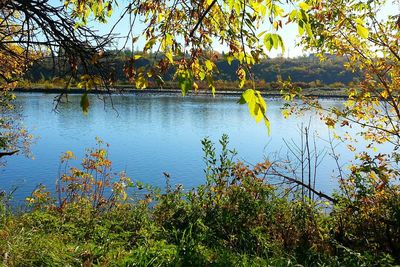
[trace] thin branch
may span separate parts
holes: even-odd
[[[213,2],[211,2],[211,3],[203,13],[200,17],[194,28],[192,29],[189,35],[189,37],[193,37],[194,35],[194,34],[198,28],[202,23],[202,22],[207,14],[208,14],[212,7],[216,4],[217,0],[213,0]]]

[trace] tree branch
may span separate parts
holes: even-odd
[[[2,158],[4,156],[10,156],[15,154],[19,152],[19,150],[14,150],[16,151],[6,152],[0,152],[0,158]]]
[[[201,24],[205,17],[209,12],[213,6],[214,6],[217,1],[218,0],[213,0],[213,1],[207,8],[201,16],[195,26],[191,31],[189,35],[189,37],[193,37],[194,35],[194,34],[198,28]]]

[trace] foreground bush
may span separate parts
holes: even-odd
[[[59,179],[56,199],[41,186],[27,199],[30,207],[29,211],[17,214],[9,212],[4,195],[0,213],[0,261],[5,266],[90,266],[94,265],[109,266],[306,266],[379,266],[399,263],[398,247],[399,229],[399,195],[396,186],[386,185],[385,190],[391,190],[390,194],[370,192],[361,199],[355,190],[351,197],[339,192],[331,204],[322,201],[313,201],[299,197],[297,193],[277,188],[268,183],[265,174],[271,166],[270,162],[261,163],[252,168],[234,160],[235,152],[227,149],[228,141],[226,135],[221,139],[222,151],[218,156],[212,143],[207,139],[203,141],[206,180],[204,184],[187,192],[180,186],[172,187],[167,173],[165,191],[133,182],[123,174],[116,176],[111,172],[111,163],[101,141],[96,149],[89,150],[80,168],[70,167],[68,162],[75,156],[69,151],[61,158],[66,171]],[[375,210],[365,197],[377,205]],[[347,183],[347,190],[355,186]]]

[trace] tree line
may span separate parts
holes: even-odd
[[[273,83],[280,79],[286,80],[290,79],[304,88],[311,87],[326,86],[343,87],[349,84],[357,83],[360,79],[360,73],[350,71],[343,66],[346,61],[345,57],[335,56],[329,56],[327,60],[321,61],[313,54],[294,58],[287,58],[281,57],[264,59],[259,63],[254,65],[251,70],[260,88],[268,86],[263,83]],[[25,81],[36,83],[50,82],[55,81],[56,85],[60,78],[65,78],[66,69],[68,66],[57,64],[55,68],[51,59],[44,59],[37,62],[30,67],[24,77]],[[140,52],[133,52],[130,50],[119,51],[115,50],[106,52],[108,56],[106,63],[107,68],[111,71],[117,84],[128,84],[129,80],[124,71],[127,60]],[[215,63],[219,71],[214,74],[214,79],[218,81],[234,82],[238,80],[237,70],[239,67],[239,61],[235,60],[229,63],[227,62],[224,53],[213,52],[216,58]],[[150,53],[143,56],[134,63],[136,68],[152,66],[159,57],[159,56]],[[172,81],[176,80],[175,73],[177,68],[171,68],[162,77],[164,81]]]

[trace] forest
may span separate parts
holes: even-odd
[[[295,58],[277,58],[265,59],[252,67],[256,81],[264,83],[276,82],[279,75],[281,79],[287,80],[290,77],[293,82],[300,82],[304,87],[308,83],[315,86],[328,85],[332,87],[343,87],[350,83],[356,83],[360,78],[360,74],[352,72],[344,67],[345,58],[330,56],[328,60],[322,62],[314,55]],[[58,80],[62,70],[54,69],[51,60],[49,59],[37,63],[30,68],[23,78],[28,82],[39,83],[50,82],[54,80]],[[129,84],[129,80],[124,73],[124,68],[127,58],[133,57],[135,53],[129,50],[125,51],[107,51],[111,55],[107,60],[107,65],[115,70],[115,79],[117,84]],[[236,71],[239,65],[239,61],[234,61],[229,65],[224,58],[225,55],[217,52],[211,52],[217,56],[215,63],[220,72],[215,74],[214,80],[233,82],[237,81]],[[136,63],[137,68],[154,64],[155,59],[155,55],[149,53],[138,60]],[[166,81],[174,81],[174,69],[170,69],[162,78]]]

